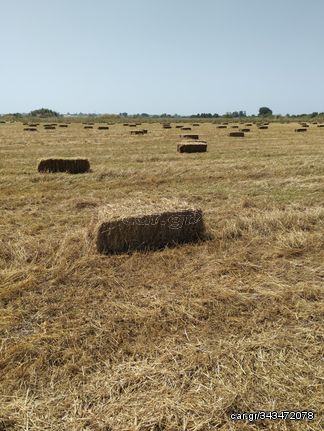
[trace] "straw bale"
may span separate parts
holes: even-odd
[[[177,151],[181,153],[187,153],[202,152],[206,152],[207,150],[207,142],[203,141],[197,141],[193,142],[186,142],[178,143],[177,146]]]
[[[55,159],[43,159],[39,161],[38,168],[38,172],[49,172],[53,173],[58,172],[65,172],[73,174],[88,172],[90,169],[90,162],[86,159],[77,158],[73,159]]]
[[[131,200],[124,201],[117,205],[108,205],[100,208],[91,225],[90,230],[91,235],[95,242],[97,251],[104,254],[116,254],[125,253],[137,250],[154,250],[183,243],[189,243],[207,239],[207,235],[202,213],[201,209],[193,208],[186,203],[175,199],[165,199],[153,202]]]
[[[199,139],[199,135],[195,134],[183,134],[185,135],[180,135],[181,138],[184,138],[197,140]]]
[[[244,137],[244,132],[240,131],[236,132],[230,132],[229,135],[231,137]]]

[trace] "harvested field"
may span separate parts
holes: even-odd
[[[208,151],[202,154],[179,154],[174,151],[180,137],[175,129],[165,133],[158,123],[142,124],[149,132],[147,139],[130,136],[128,127],[117,123],[109,133],[83,131],[83,125],[73,123],[52,133],[40,127],[37,133],[24,133],[22,123],[8,123],[0,127],[0,208],[0,430],[5,431],[213,431],[316,431],[321,429],[324,253],[324,149],[322,128],[311,127],[302,136],[294,132],[297,123],[282,124],[272,123],[266,134],[256,128],[243,139],[232,139],[212,122],[200,124],[199,135],[208,141]],[[102,255],[87,232],[102,207],[117,209],[130,196],[140,211],[142,201],[159,202],[165,198],[186,201],[189,207],[203,210],[206,225],[213,235],[211,240],[122,255]],[[93,173],[87,175],[39,174],[35,168],[36,160],[55,157],[72,158],[77,155],[90,159]],[[234,410],[244,412],[283,410],[317,411],[314,421],[286,421],[232,422],[228,414]]]

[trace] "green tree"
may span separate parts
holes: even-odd
[[[42,108],[40,109],[34,110],[29,113],[30,116],[37,117],[59,117],[60,115],[59,113],[50,109]]]
[[[272,110],[270,108],[266,107],[260,107],[259,110],[259,114],[257,115],[262,116],[272,115]]]

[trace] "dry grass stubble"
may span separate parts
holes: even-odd
[[[242,140],[234,141],[212,124],[205,123],[200,126],[200,135],[209,142],[209,153],[186,155],[185,159],[173,151],[178,138],[177,130],[162,131],[158,124],[144,126],[151,132],[148,137],[130,137],[120,124],[112,126],[107,136],[94,129],[88,132],[75,123],[50,135],[44,131],[24,136],[21,125],[4,124],[0,130],[0,204],[2,209],[0,255],[0,430],[102,430],[166,430],[320,430],[319,416],[312,422],[231,423],[228,413],[232,411],[281,410],[322,410],[321,367],[323,334],[322,291],[324,277],[323,142],[321,129],[311,126],[306,134],[294,134],[295,125],[270,125],[266,135],[254,129]],[[118,203],[130,194],[136,197],[177,197],[204,209],[207,224],[215,234],[212,241],[151,252],[107,257],[96,253],[86,234],[91,218],[100,205]],[[53,156],[70,157],[81,154],[91,159],[93,173],[85,176],[40,175],[35,172],[35,159]]]

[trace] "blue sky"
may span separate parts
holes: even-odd
[[[60,112],[131,113],[169,113],[187,114],[201,112],[223,113],[236,110],[245,110],[250,114],[257,113],[259,106],[269,106],[277,114],[324,111],[324,0],[273,0],[265,2],[258,0],[67,0],[16,0],[12,2],[0,0],[0,30],[1,44],[0,67],[0,113],[25,112],[41,107],[51,108]]]

